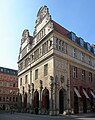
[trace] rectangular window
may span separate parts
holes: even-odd
[[[47,64],[45,65],[44,66],[44,76],[48,75],[48,64]]]
[[[58,51],[58,38],[56,38],[56,48]]]
[[[82,80],[85,80],[85,70],[82,70]]]
[[[93,73],[89,72],[89,81],[92,82],[92,74]]]
[[[77,49],[75,48],[73,48],[73,57],[76,58],[77,58]]]
[[[20,85],[22,85],[22,78],[20,78]]]
[[[0,86],[2,86],[2,82],[0,82]]]
[[[80,44],[83,48],[84,46],[84,41],[81,37],[80,39]]]
[[[71,33],[71,39],[74,41],[76,41],[76,34],[72,32]]]
[[[81,61],[84,61],[84,54],[85,53],[81,52]]]
[[[64,51],[64,42],[62,40],[62,51]]]
[[[88,56],[88,64],[91,65],[92,65],[92,60],[90,56]]]
[[[77,78],[77,67],[73,67],[73,78]]]
[[[59,40],[59,50],[61,50],[61,40]]]
[[[28,83],[28,75],[26,75],[25,78],[25,84]]]
[[[35,72],[35,80],[38,79],[38,69],[36,69]]]

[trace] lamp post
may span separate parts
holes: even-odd
[[[32,96],[31,103],[31,112],[32,114],[34,110],[33,105],[34,92],[34,85],[35,84],[31,83],[31,92]]]
[[[43,113],[42,112],[42,95],[43,83],[41,79],[40,82],[40,99],[39,110],[39,114]]]

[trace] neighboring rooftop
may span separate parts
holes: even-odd
[[[18,73],[18,71],[13,69],[2,67],[0,67],[0,73],[10,74],[13,75],[17,75]]]

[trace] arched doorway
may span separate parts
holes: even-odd
[[[34,110],[37,110],[38,112],[39,104],[39,94],[37,90],[34,92]]]
[[[43,113],[47,113],[48,115],[49,109],[49,92],[47,88],[46,87],[43,91],[42,96],[42,111]]]
[[[27,112],[27,93],[25,93],[24,98],[24,112]]]
[[[65,93],[64,89],[61,89],[59,92],[59,114],[63,114],[64,110],[64,94],[65,96],[64,92]]]

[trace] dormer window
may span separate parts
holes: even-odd
[[[84,46],[84,40],[81,38],[79,38],[80,42],[80,44],[83,48]]]
[[[91,51],[89,50],[91,50],[91,47],[89,43],[87,43],[87,50]]]
[[[72,32],[71,34],[72,36],[72,40],[75,41],[76,41],[76,34]]]
[[[93,52],[95,55],[95,48],[93,48]]]
[[[72,32],[70,32],[67,36],[67,37],[75,42],[76,40],[76,34]]]

